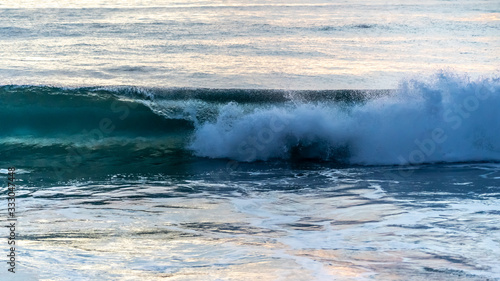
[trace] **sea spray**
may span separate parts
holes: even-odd
[[[306,102],[272,105],[266,108],[257,108],[249,113],[242,112],[236,104],[230,104],[222,108],[217,119],[213,122],[208,122],[195,129],[193,141],[190,146],[196,155],[214,158],[229,158],[241,161],[269,160],[275,158],[288,159],[296,157],[345,162],[352,164],[417,164],[433,162],[450,162],[500,160],[500,139],[498,135],[500,127],[500,115],[497,111],[500,106],[500,79],[490,78],[471,80],[466,76],[461,76],[447,72],[439,72],[431,77],[405,80],[393,94],[386,95],[352,105],[347,109],[335,103]],[[268,131],[272,120],[279,120],[285,127],[279,130]],[[269,135],[266,143],[261,136],[265,131]]]

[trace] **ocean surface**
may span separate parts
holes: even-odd
[[[8,228],[2,230],[0,280],[355,280],[500,280],[500,42],[500,3],[496,1],[189,1],[123,1],[20,1],[0,2],[0,200],[2,226],[7,224],[8,167],[16,167],[16,273],[7,272]]]

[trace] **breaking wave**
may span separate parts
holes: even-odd
[[[472,80],[468,77],[444,72],[440,72],[430,78],[422,79],[409,79],[401,82],[398,89],[386,95],[348,106],[336,103],[304,102],[255,109],[248,113],[235,103],[226,104],[221,110],[216,121],[203,124],[196,129],[190,147],[196,155],[214,158],[228,158],[244,161],[268,160],[275,158],[308,158],[343,162],[353,164],[415,164],[436,162],[489,161],[500,161],[500,82],[499,78],[487,78]]]
[[[216,89],[111,87],[61,88],[45,86],[0,86],[0,150],[6,158],[22,150],[26,157],[35,152],[37,156],[56,153],[63,154],[75,147],[84,147],[94,153],[112,148],[114,155],[128,155],[133,149],[135,157],[142,150],[161,155],[160,149],[186,151],[198,157],[223,158],[247,162],[280,159],[308,159],[365,165],[392,164],[413,164],[443,162],[500,161],[500,79],[496,77],[472,79],[467,76],[442,71],[430,77],[403,80],[397,89],[381,91],[303,91]],[[165,153],[164,157],[186,154]]]

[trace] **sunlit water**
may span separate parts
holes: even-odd
[[[488,75],[499,70],[500,20],[500,9],[498,1],[316,1],[99,1],[9,1],[0,3],[0,84],[123,85],[173,87],[317,89],[385,89],[394,88],[400,79],[411,75],[433,72],[441,67],[477,75]]]

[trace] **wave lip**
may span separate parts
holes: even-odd
[[[410,79],[401,82],[397,90],[392,93],[346,107],[333,103],[300,102],[290,105],[275,105],[265,108],[257,108],[250,112],[244,112],[238,104],[227,104],[220,112],[215,121],[205,123],[196,128],[190,148],[198,156],[214,158],[228,158],[240,161],[264,161],[272,159],[310,158],[354,164],[374,165],[383,164],[415,164],[441,162],[500,161],[500,115],[498,111],[500,104],[500,79],[496,77],[473,80],[466,76],[442,71],[428,78]]]

